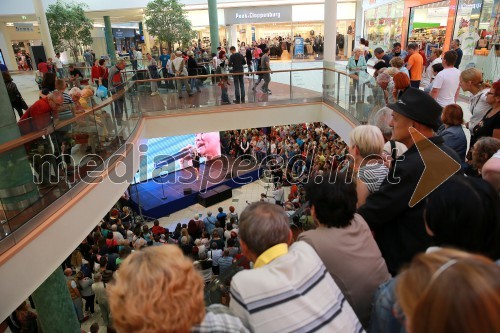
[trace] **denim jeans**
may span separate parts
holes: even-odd
[[[192,90],[197,89],[195,90],[200,91],[200,84],[198,79],[194,78],[190,78],[190,85]]]
[[[260,59],[253,59],[253,63],[254,69],[252,70],[257,71],[258,71],[258,70]]]
[[[263,75],[264,84],[262,88],[262,90],[267,92],[268,90],[269,92],[269,87],[268,87],[271,80],[271,75],[268,73],[267,73]]]
[[[405,328],[393,314],[393,307],[396,302],[395,285],[397,279],[394,278],[380,285],[375,293],[373,300],[373,304],[370,321],[370,327],[368,331],[370,333],[406,333]]]
[[[115,119],[118,126],[121,126],[123,118],[124,99],[124,95],[120,96],[122,97],[116,99],[114,102],[114,106],[113,115]],[[120,91],[118,91],[113,93],[111,94],[114,95]]]
[[[236,101],[243,101],[245,98],[244,75],[235,75],[233,76],[235,88],[235,97]]]

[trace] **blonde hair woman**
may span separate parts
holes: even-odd
[[[430,253],[417,255],[409,267],[399,275],[396,287],[396,294],[399,306],[403,313],[397,315],[404,320],[407,332],[418,333],[431,332],[436,333],[496,332],[500,332],[500,317],[497,312],[500,307],[500,267],[485,257],[451,249],[443,249]]]
[[[487,100],[487,94],[491,86],[483,82],[483,74],[478,68],[470,68],[463,71],[460,76],[460,86],[464,92],[470,92],[472,95],[469,101],[470,108],[469,109],[472,115],[469,121],[468,126],[469,129],[473,129],[482,119],[491,107]]]
[[[384,145],[385,141],[381,131],[378,127],[371,125],[361,125],[352,130],[350,137],[349,153],[352,157],[354,161],[353,169],[357,175],[357,194],[358,198],[357,207],[362,206],[365,202],[367,197],[372,193],[377,192],[388,173],[389,169],[384,165],[383,154]]]
[[[192,330],[199,332],[209,332],[215,327],[223,328],[228,332],[248,332],[239,319],[231,314],[228,308],[221,305],[211,305],[205,313],[204,296],[204,283],[203,279],[190,260],[184,257],[178,246],[171,245],[149,247],[133,253],[124,260],[116,274],[116,283],[108,285],[109,304],[115,328],[122,333],[166,333],[171,332],[186,333]]]

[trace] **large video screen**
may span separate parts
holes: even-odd
[[[207,132],[201,133],[167,137],[148,139],[146,158],[142,158],[141,161],[139,172],[136,176],[136,181],[145,181],[154,177],[162,176],[192,166],[192,158],[195,149],[200,156],[200,164],[216,158],[221,155],[220,137],[219,132]]]

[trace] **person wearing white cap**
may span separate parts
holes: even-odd
[[[180,51],[176,51],[176,57],[171,64],[173,73],[174,72],[175,77],[187,77],[188,74],[185,62],[182,56],[182,52]],[[180,80],[176,80],[178,91],[179,98],[182,98],[182,86],[185,85],[189,96],[193,95],[192,91],[187,79],[178,79]]]

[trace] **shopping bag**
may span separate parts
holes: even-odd
[[[106,98],[108,95],[108,90],[105,86],[101,85],[97,88],[96,96],[100,98]]]

